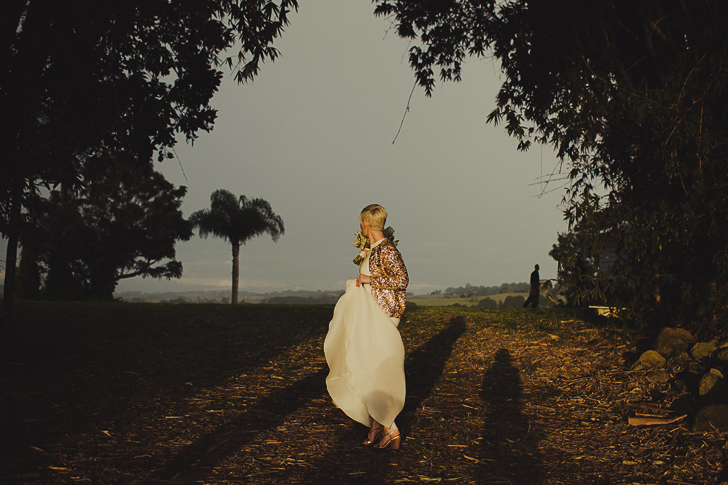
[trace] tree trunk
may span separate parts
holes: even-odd
[[[19,237],[22,207],[22,184],[16,181],[13,191],[11,202],[11,209],[8,233],[8,243],[6,255],[6,268],[4,282],[4,290],[2,308],[0,319],[2,334],[2,340],[7,340],[8,337],[12,335],[14,329],[13,320],[13,310],[14,288],[16,270],[17,252]]]
[[[232,265],[232,291],[231,304],[236,304],[238,301],[238,293],[239,271],[239,258],[240,244],[232,243],[232,252],[233,258]]]

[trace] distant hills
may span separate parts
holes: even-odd
[[[454,303],[469,305],[478,305],[478,300],[487,295],[497,295],[504,296],[509,293],[528,292],[528,283],[510,283],[494,287],[479,287],[468,284],[463,287],[435,291],[427,295],[415,295],[408,293],[408,300],[413,300],[419,304],[427,304],[450,305]],[[173,303],[230,303],[230,290],[226,289],[216,290],[154,292],[128,291],[118,292],[114,294],[115,299],[128,302]],[[344,292],[344,290],[318,290],[314,291],[298,290],[288,290],[263,293],[256,293],[244,291],[239,292],[240,303],[291,304],[335,304]],[[0,284],[0,299],[5,286]]]
[[[264,293],[255,293],[243,291],[239,292],[239,302],[244,303],[296,304],[335,304],[344,291],[323,291],[287,290]],[[230,303],[230,290],[208,290],[206,291],[168,292],[147,293],[135,291],[117,292],[115,298],[130,302],[156,302],[179,303]]]

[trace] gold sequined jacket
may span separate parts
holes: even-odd
[[[390,240],[387,239],[372,249],[369,258],[371,293],[377,303],[390,317],[401,318],[405,310],[406,298],[406,288],[409,282],[407,270],[403,260],[401,254]]]

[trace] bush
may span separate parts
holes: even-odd
[[[525,302],[525,298],[522,296],[507,296],[500,305],[500,308],[518,308],[522,307]]]
[[[491,308],[498,308],[498,303],[494,300],[491,298],[487,297],[479,301],[478,306],[477,304],[478,307]]]

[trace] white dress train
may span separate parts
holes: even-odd
[[[335,404],[354,420],[367,426],[371,424],[370,417],[387,427],[397,429],[393,421],[403,408],[406,394],[404,367],[404,347],[396,325],[400,319],[393,319],[379,307],[366,286],[357,287],[355,280],[348,280],[345,294],[337,302],[324,344],[324,351],[330,372],[326,380],[328,390]],[[368,264],[362,264],[368,271]]]

